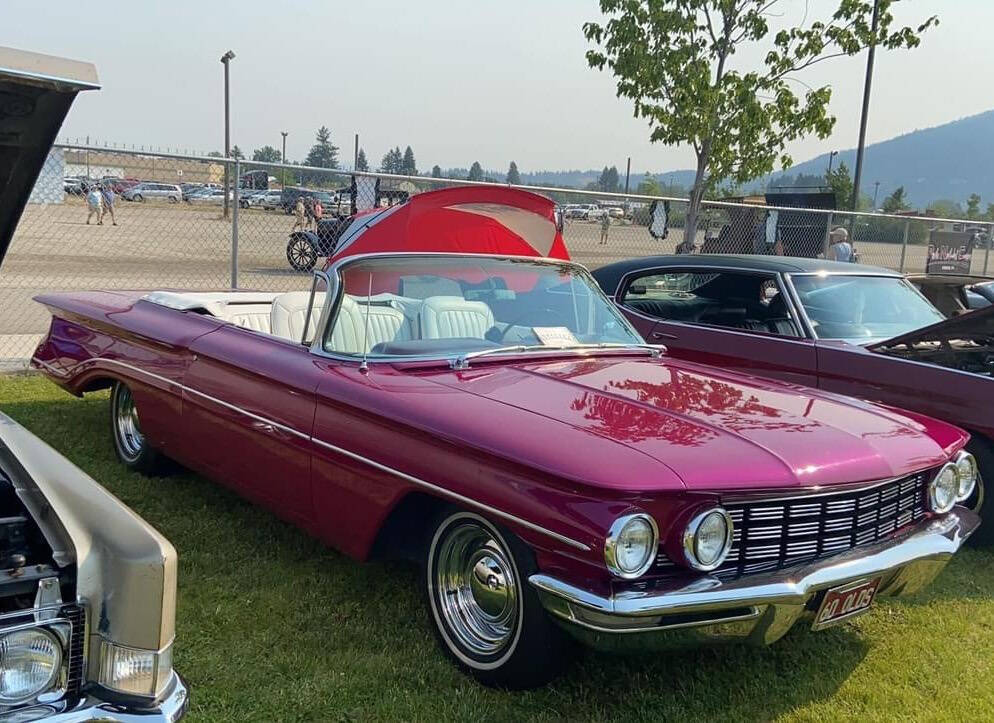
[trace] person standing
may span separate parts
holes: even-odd
[[[93,184],[89,189],[86,197],[88,208],[88,215],[85,223],[89,225],[92,217],[96,214],[97,220],[97,225],[102,225],[103,210],[102,195],[99,188]]]
[[[313,201],[314,229],[316,233],[319,229],[320,222],[323,217],[323,206],[318,198],[316,196]]]
[[[298,197],[295,204],[295,213],[296,219],[293,228],[290,230],[293,231],[300,227],[301,231],[306,229],[305,208],[303,197],[299,196]]]
[[[600,226],[601,224],[600,240],[599,244],[606,244],[608,240],[608,236],[611,223],[610,216],[606,210],[601,210],[601,217]]]
[[[837,227],[830,232],[829,239],[829,247],[826,255],[826,259],[835,261],[846,262],[854,262],[854,257],[853,248],[849,240],[849,235],[847,230],[842,227]]]
[[[112,221],[112,225],[117,225],[114,210],[115,193],[109,184],[104,184],[101,188],[101,198],[103,206],[104,214],[109,214]]]

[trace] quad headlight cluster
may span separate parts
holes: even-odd
[[[65,669],[65,655],[69,630],[68,624],[57,623],[45,626],[27,626],[0,633],[0,706],[11,706],[35,700],[43,694],[64,687]]]
[[[720,507],[713,507],[696,514],[690,521],[683,534],[683,548],[685,560],[690,567],[702,571],[711,571],[717,569],[725,560],[731,547],[733,535],[733,522],[727,511]]]
[[[954,461],[948,463],[942,467],[929,484],[928,493],[928,504],[931,511],[939,514],[948,512],[958,503],[966,501],[973,493],[977,485],[979,478],[978,466],[975,458],[967,452],[961,451]]]

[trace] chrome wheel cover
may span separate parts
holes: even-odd
[[[496,536],[484,526],[471,521],[463,521],[452,527],[438,544],[434,568],[434,593],[439,614],[458,644],[474,655],[490,656],[500,653],[513,640],[519,621],[518,587],[511,557]]]
[[[122,455],[129,461],[133,461],[137,459],[144,448],[144,438],[141,432],[138,413],[130,389],[124,385],[120,385],[115,396],[115,430],[119,449]]]

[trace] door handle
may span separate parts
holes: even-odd
[[[677,336],[669,333],[656,331],[649,335],[654,339],[661,339],[676,340],[679,338]]]

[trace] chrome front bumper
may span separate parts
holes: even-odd
[[[157,705],[147,708],[140,708],[109,703],[96,697],[87,697],[81,700],[71,709],[60,711],[57,704],[36,706],[32,708],[16,710],[16,721],[30,721],[41,720],[47,723],[81,723],[89,721],[128,723],[171,723],[179,720],[186,714],[189,699],[187,687],[180,676],[174,673],[170,686],[164,696]]]
[[[725,583],[708,576],[689,583],[668,581],[652,583],[604,597],[540,573],[529,578],[544,606],[569,632],[588,645],[603,650],[651,649],[673,645],[737,640],[767,645],[782,637],[802,617],[813,614],[821,592],[850,582],[880,577],[877,598],[910,595],[928,585],[981,523],[978,514],[959,506],[949,513],[920,523],[883,542],[867,545],[798,567],[749,576]]]

